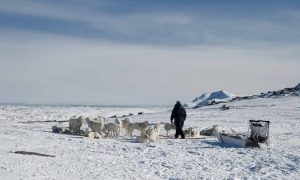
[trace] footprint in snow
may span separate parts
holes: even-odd
[[[189,153],[195,155],[200,155],[200,153],[199,152],[191,151],[186,151]]]
[[[162,163],[161,165],[166,168],[171,169],[172,167],[171,166],[166,164],[167,163]]]
[[[167,141],[167,145],[173,145],[174,143],[175,142],[169,141]]]
[[[147,145],[147,147],[155,148],[157,146],[155,145]]]

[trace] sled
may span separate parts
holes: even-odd
[[[269,126],[270,122],[269,121],[257,120],[249,120],[249,125],[250,135],[248,130],[248,134],[239,134],[232,130],[232,134],[222,132],[218,132],[216,135],[217,139],[221,142],[230,145],[242,148],[249,147],[260,147],[260,144],[264,144],[263,143],[267,144],[268,147],[270,143],[269,140]]]
[[[227,134],[219,132],[216,136],[219,141],[226,144],[237,147],[241,148],[250,147],[257,147],[258,145],[259,144],[249,139],[247,135],[239,134]]]

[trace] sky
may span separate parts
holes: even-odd
[[[300,1],[259,0],[255,1],[237,0],[222,1],[214,0],[203,1],[177,0],[153,1],[148,0],[122,1],[109,0],[105,1],[91,0],[0,0],[0,103],[51,104],[114,105],[172,105],[178,100],[188,102],[206,92],[224,90],[240,95],[247,95],[294,86],[299,83],[300,55]]]

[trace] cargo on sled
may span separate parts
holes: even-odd
[[[269,139],[269,126],[270,122],[269,121],[259,120],[249,120],[249,128],[248,133],[243,133],[245,134],[239,133],[234,132],[236,131],[232,131],[232,133],[218,132],[216,135],[217,139],[221,142],[230,145],[243,148],[246,147],[260,147],[261,144],[265,144],[269,147],[270,142]]]

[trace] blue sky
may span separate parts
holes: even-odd
[[[115,42],[174,46],[187,45],[224,44],[234,44],[246,41],[259,41],[273,43],[292,42],[294,43],[299,42],[299,37],[295,36],[299,30],[299,13],[300,3],[296,1],[182,1],[140,1],[39,1],[13,1],[2,2],[0,10],[1,20],[1,28],[13,29],[55,34],[72,37],[77,37],[111,41]]]
[[[238,94],[249,94],[296,85],[300,81],[297,72],[300,67],[299,57],[300,53],[300,5],[299,1],[154,1],[81,1],[77,0],[61,1],[10,0],[0,2],[0,103],[85,104],[131,105],[172,104],[177,100],[188,101],[205,92],[223,89]]]

